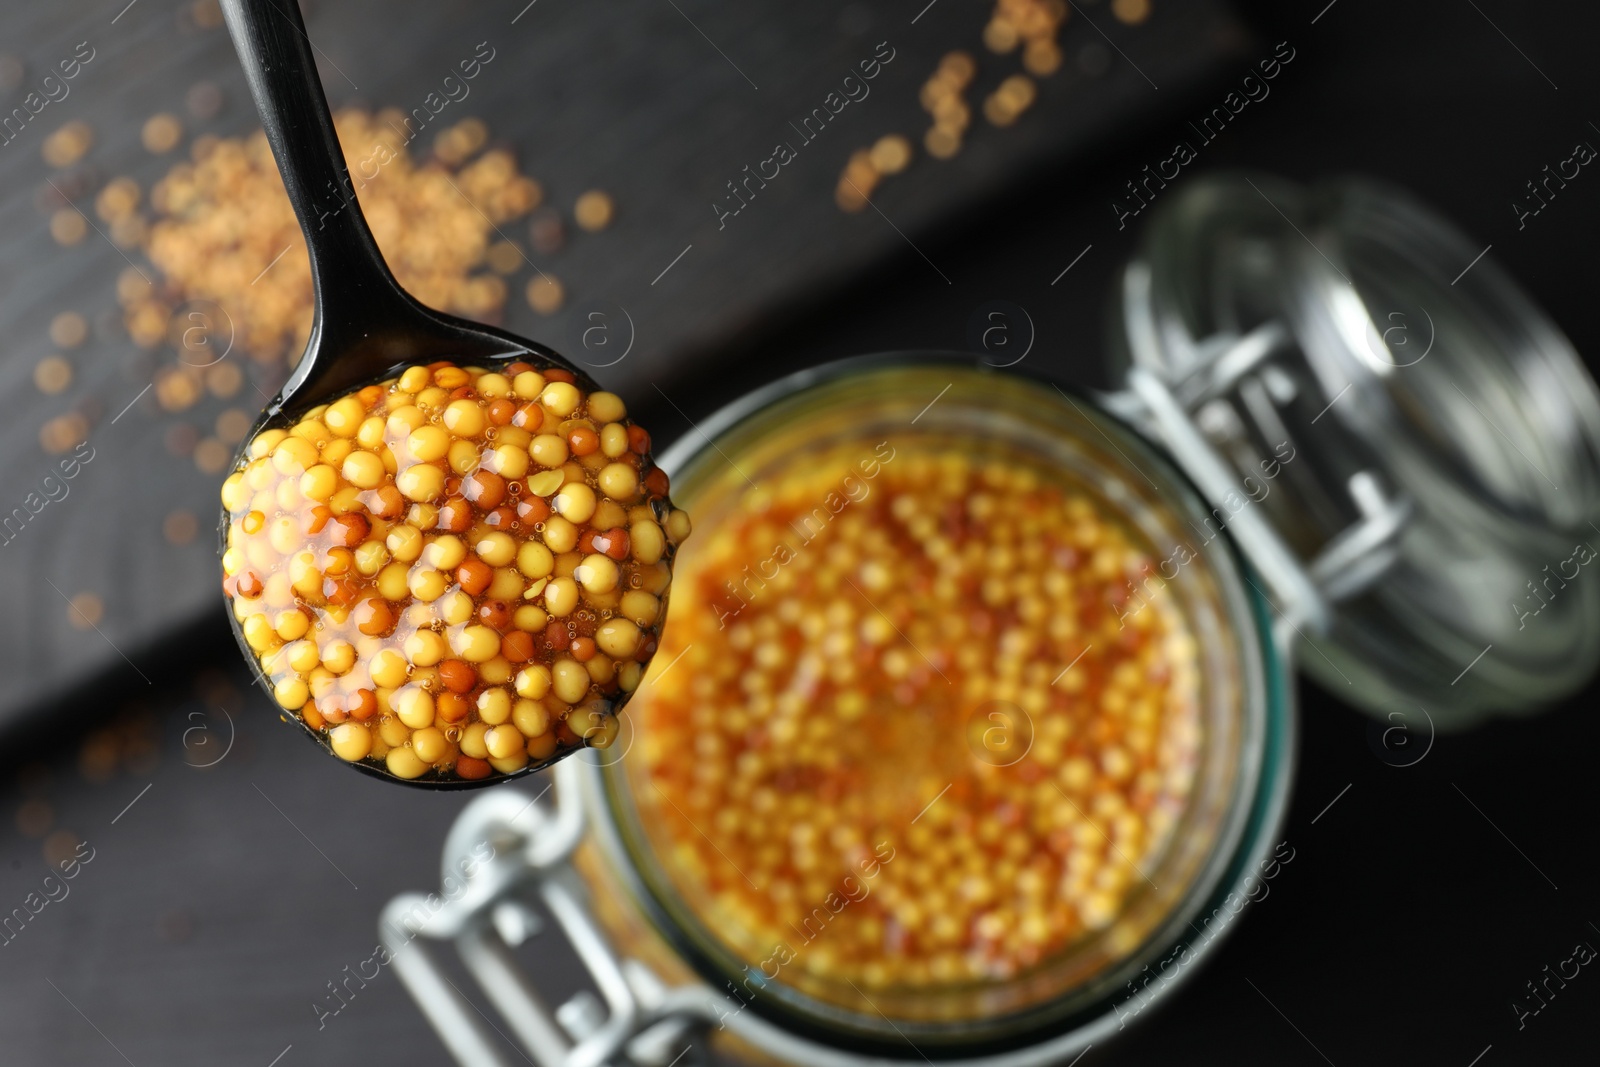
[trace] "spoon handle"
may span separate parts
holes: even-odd
[[[315,323],[309,353],[357,343],[376,327],[416,315],[414,303],[404,294],[386,265],[361,212],[316,69],[311,46],[296,0],[221,0],[224,15],[286,189],[308,245],[315,296]],[[306,365],[295,376],[302,381],[312,369]]]

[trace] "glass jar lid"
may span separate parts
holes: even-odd
[[[1164,443],[1211,499],[1217,524],[1230,527],[1305,649],[1300,661],[1322,684],[1374,712],[1423,710],[1441,727],[1459,726],[1489,711],[1531,709],[1574,691],[1592,673],[1600,650],[1600,582],[1582,574],[1600,542],[1600,393],[1569,342],[1482,248],[1401,191],[1363,180],[1337,180],[1308,189],[1267,176],[1235,174],[1196,180],[1155,216],[1124,276],[1112,335],[1131,388],[1108,402]]]

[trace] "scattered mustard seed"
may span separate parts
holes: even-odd
[[[201,399],[202,391],[196,371],[185,366],[168,366],[157,372],[154,383],[154,392],[159,405],[164,411],[175,412],[186,410]]]
[[[151,292],[151,280],[134,267],[131,266],[119,273],[116,285],[116,292],[120,303],[127,304],[146,298]]]
[[[913,151],[910,143],[903,135],[891,134],[880,138],[870,149],[870,160],[874,168],[882,175],[894,175],[904,170],[911,160]]]
[[[89,426],[84,416],[76,412],[71,412],[51,419],[44,424],[40,431],[40,441],[42,449],[51,454],[60,454],[70,451],[86,440]]]
[[[49,334],[53,343],[62,348],[76,348],[87,339],[88,325],[83,316],[77,312],[67,311],[59,314],[54,317],[49,328]]]
[[[561,282],[553,276],[541,273],[527,284],[526,295],[530,308],[542,315],[551,315],[562,307],[565,297],[564,288]]]
[[[880,177],[878,170],[873,166],[870,150],[858,149],[850,157],[836,187],[836,202],[842,210],[853,213],[861,211],[868,205],[872,193]]]
[[[71,120],[45,138],[41,150],[44,161],[50,166],[58,169],[68,167],[79,161],[93,144],[93,133],[88,124],[80,120]]]
[[[934,158],[948,159],[957,152],[971,119],[970,110],[962,95],[976,75],[976,64],[968,53],[957,51],[944,56],[934,74],[924,85],[919,95],[923,108],[934,117],[934,124],[924,137],[924,146]]]
[[[115,221],[109,226],[109,237],[118,248],[136,248],[142,246],[148,233],[148,229],[143,217],[131,214],[129,217]]]
[[[1136,25],[1142,23],[1149,17],[1151,10],[1150,0],[1114,0],[1111,6],[1113,15],[1120,21],[1129,25]]]
[[[614,217],[615,207],[612,197],[603,191],[597,190],[590,190],[579,196],[574,207],[575,222],[583,229],[590,232],[598,232],[609,226]]]
[[[75,208],[65,207],[54,212],[51,216],[49,226],[52,237],[59,245],[70,247],[78,244],[87,236],[88,228],[86,220]]]
[[[171,320],[170,308],[163,302],[155,300],[142,300],[130,308],[125,318],[125,325],[131,338],[139,347],[147,349],[154,348],[165,340]]]
[[[1000,54],[1011,52],[1017,47],[1019,36],[1015,26],[1008,21],[997,18],[990,21],[985,27],[983,34],[984,45],[991,51]]]
[[[1046,41],[1054,44],[1061,25],[1067,20],[1071,10],[1065,0],[998,0],[991,18],[984,31],[984,42],[991,51],[1002,54],[1012,52],[1020,43],[1025,46]]]
[[[68,616],[71,625],[80,630],[94,629],[104,617],[104,603],[95,593],[79,593],[70,600]]]
[[[191,300],[206,299],[227,308],[237,330],[236,346],[240,353],[265,364],[282,364],[297,359],[309,334],[312,315],[309,259],[264,134],[258,131],[246,138],[195,137],[189,160],[177,163],[149,191],[147,214],[132,213],[122,225],[160,271],[154,291],[141,280],[119,279],[118,294],[130,332],[159,344],[171,309]],[[519,173],[515,157],[501,148],[470,158],[488,143],[488,130],[479,120],[467,119],[448,130],[447,143],[467,152],[456,166],[432,156],[414,161],[405,144],[405,115],[398,110],[373,112],[346,108],[335,115],[335,125],[360,202],[377,243],[402,286],[429,307],[490,320],[504,310],[504,287],[480,281],[487,251],[499,226],[537,207],[544,194],[538,183]]]
[[[225,400],[238,394],[243,384],[243,373],[238,364],[225,360],[205,368],[205,378],[207,387],[214,396]]]
[[[144,123],[141,133],[141,140],[145,148],[151,153],[160,155],[169,152],[177,146],[182,137],[182,125],[175,115],[163,112],[153,116]]]
[[[1059,44],[1053,39],[1035,39],[1028,42],[1024,48],[1023,65],[1028,72],[1037,76],[1044,77],[1055,73],[1061,66],[1063,58]]]
[[[433,145],[434,155],[448,166],[459,166],[483,147],[487,140],[487,128],[479,119],[466,119],[440,132],[435,138]]]
[[[47,395],[55,395],[65,391],[70,385],[73,379],[73,372],[70,362],[58,355],[52,355],[41,360],[35,367],[33,374],[34,383],[41,392]]]
[[[216,437],[207,437],[198,442],[194,451],[194,460],[198,469],[207,474],[219,473],[227,467],[233,455],[233,449]]]
[[[461,280],[457,285],[452,302],[461,312],[469,317],[485,320],[494,318],[506,301],[506,284],[499,276],[475,276]]]
[[[507,275],[516,272],[525,262],[522,252],[514,242],[509,240],[503,240],[491,245],[486,255],[486,260],[491,269],[498,274]]]
[[[139,205],[141,193],[139,186],[133,179],[123,176],[114,179],[103,188],[95,199],[95,209],[100,218],[108,223],[115,223],[130,217]]]
[[[1005,79],[996,91],[985,100],[984,107],[985,116],[993,125],[1002,127],[1009,126],[1035,101],[1037,93],[1035,83],[1025,75],[1017,74]]]
[[[924,137],[924,146],[929,155],[937,159],[949,159],[959,152],[962,140],[958,134],[947,128],[935,126],[927,131]]]

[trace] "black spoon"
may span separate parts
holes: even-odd
[[[581,369],[548,348],[502,331],[426,308],[402,289],[382,258],[358,204],[313,59],[310,43],[296,0],[223,0],[222,9],[292,206],[303,231],[310,257],[315,307],[313,325],[305,352],[290,379],[267,406],[262,424],[285,411],[304,410],[380,378],[398,367],[446,358],[456,362],[511,361],[531,355],[572,371],[586,391],[597,387]]]
[[[523,360],[569,370],[585,393],[600,388],[583,370],[546,347],[499,330],[427,308],[403,290],[386,265],[361,212],[314,63],[311,47],[296,0],[221,0],[225,18],[309,252],[314,294],[314,319],[306,349],[289,380],[267,406],[246,442],[270,427],[290,425],[299,414],[371,383],[394,377],[403,367],[440,360],[483,366]],[[431,788],[466,788],[503,782],[548,765],[536,760],[522,770],[480,780],[401,778],[366,760],[347,764],[384,780]],[[271,688],[237,624],[233,631],[258,680]],[[326,739],[302,720],[293,718],[324,751],[329,751]],[[229,520],[225,510],[221,530],[225,547]]]

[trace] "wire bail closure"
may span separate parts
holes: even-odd
[[[534,798],[509,787],[479,796],[460,813],[447,836],[442,859],[442,894],[405,893],[397,896],[384,908],[379,926],[383,944],[402,982],[457,1062],[474,1067],[514,1067],[494,1040],[496,1034],[520,1045],[539,1067],[597,1067],[618,1062],[648,1067],[694,1067],[700,1060],[683,1053],[696,1044],[689,1035],[698,1027],[712,1023],[738,1007],[700,983],[669,989],[645,964],[616,953],[585,902],[588,892],[571,859],[586,830],[580,782],[585,769],[571,758],[553,767],[551,786]],[[550,914],[585,967],[601,996],[582,990],[552,1011],[530,982],[513,950],[546,930],[535,901]],[[460,959],[511,1032],[507,1034],[483,1015],[451,980],[431,948],[423,942],[454,941]],[[553,805],[542,800],[552,787],[557,794]]]
[[[1600,656],[1600,581],[1583,581],[1575,568],[1600,553],[1600,391],[1565,337],[1482,248],[1410,196],[1379,183],[1345,178],[1306,188],[1264,175],[1218,174],[1196,178],[1151,218],[1112,307],[1113,349],[1128,384],[1105,405],[1162,444],[1203,493],[1259,575],[1304,669],[1352,703],[1378,715],[1425,713],[1443,729],[1461,728],[1492,712],[1531,710],[1569,694],[1591,675]]]

